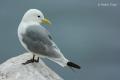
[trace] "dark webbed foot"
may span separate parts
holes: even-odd
[[[39,60],[39,56],[37,60],[35,60],[35,55],[33,55],[33,58],[29,60],[28,60],[24,63],[21,64],[25,65],[31,63],[37,62],[38,64]]]
[[[29,59],[31,60],[28,60],[24,63],[21,64],[25,65],[30,63],[34,63],[33,59]]]

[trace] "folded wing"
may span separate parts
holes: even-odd
[[[22,40],[26,45],[27,47],[30,51],[41,55],[50,57],[55,58],[61,57],[61,54],[58,52],[60,52],[58,47],[57,49],[57,47],[53,41],[50,33],[43,27],[39,26],[36,26],[32,25],[34,26],[30,26],[26,29],[26,33],[24,34],[23,35],[23,39]]]

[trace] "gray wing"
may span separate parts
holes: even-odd
[[[23,36],[23,41],[27,46],[27,47],[30,51],[41,55],[46,56],[57,58],[61,56],[60,55],[55,49],[56,48],[57,50],[57,46],[52,44],[54,44],[54,41],[53,43],[52,38],[49,32],[44,28],[40,26],[31,26],[27,28],[26,31],[26,32]]]

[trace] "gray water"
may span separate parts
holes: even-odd
[[[81,65],[82,69],[80,70],[75,70],[75,72],[74,72],[68,68],[63,68],[57,64],[53,62],[48,60],[44,60],[48,66],[49,66],[57,73],[66,80],[120,80],[120,0],[58,0],[7,0],[0,0],[0,63],[1,63],[10,58],[14,56],[20,55],[22,53],[26,52],[19,42],[18,40],[17,33],[17,29],[23,15],[28,9],[35,8],[40,10],[44,13],[45,17],[49,18],[53,24],[52,23],[52,27],[50,27],[44,26],[52,33],[54,40],[63,53],[64,53],[65,57]],[[116,4],[116,6],[110,5],[105,6],[101,3],[105,3],[107,4],[111,3]],[[97,5],[100,4],[100,6]]]

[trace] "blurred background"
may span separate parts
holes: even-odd
[[[49,66],[57,73],[66,80],[120,80],[120,0],[0,0],[0,63],[1,63],[10,58],[14,56],[20,55],[22,53],[26,52],[19,42],[17,35],[17,29],[20,22],[24,14],[28,9],[35,8],[40,10],[44,13],[45,17],[50,19],[52,23],[52,27],[46,27],[52,34],[54,40],[58,46],[67,58],[81,65],[81,70],[75,70],[75,72],[74,72],[68,68],[63,68],[57,64],[51,61],[45,59],[46,64]],[[112,5],[112,4],[116,4],[117,5]]]

